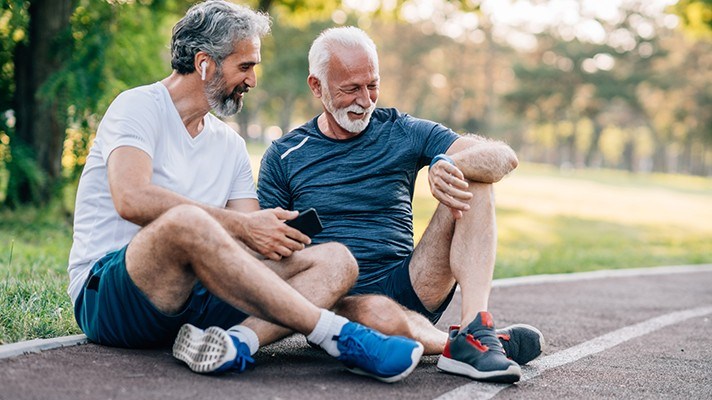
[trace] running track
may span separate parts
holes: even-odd
[[[712,399],[712,265],[702,265],[543,276],[498,280],[492,292],[491,309],[499,326],[520,322],[535,325],[544,333],[548,343],[543,356],[523,368],[524,379],[516,385],[487,384],[436,372],[437,357],[424,357],[419,367],[404,381],[389,385],[348,373],[335,361],[306,345],[303,336],[296,335],[257,352],[257,369],[241,374],[228,374],[216,377],[195,375],[171,357],[169,350],[131,350],[107,348],[90,344],[73,346],[84,341],[82,336],[27,342],[0,347],[0,399],[184,399],[207,398],[296,399],[490,399],[625,398]],[[438,326],[443,328],[458,321],[460,299],[458,295]]]

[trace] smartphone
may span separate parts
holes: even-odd
[[[306,210],[301,212],[300,212],[298,216],[294,219],[286,221],[286,224],[302,232],[311,238],[322,231],[323,227],[316,211],[313,207]]]

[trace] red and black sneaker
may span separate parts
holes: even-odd
[[[504,349],[507,356],[519,364],[524,365],[536,358],[541,354],[545,345],[544,337],[540,331],[531,325],[521,324],[515,324],[502,329],[496,330],[496,335],[499,339]]]
[[[437,363],[437,367],[440,371],[469,377],[477,380],[507,383],[513,383],[519,381],[521,377],[521,368],[517,363],[507,357],[503,348],[495,332],[493,319],[490,313],[484,311],[479,313],[473,322],[469,324],[465,330],[460,330],[460,326],[451,326],[449,332],[449,338],[444,350]]]

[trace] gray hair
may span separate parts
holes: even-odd
[[[348,26],[350,27],[343,27],[331,28],[324,31],[316,38],[311,47],[308,55],[309,67],[309,73],[317,78],[323,84],[327,83],[328,65],[335,47],[339,46],[352,49],[360,48],[365,50],[369,55],[374,63],[378,71],[378,58],[376,46],[372,39],[362,30],[356,27]]]
[[[270,33],[270,20],[267,14],[254,11],[246,7],[221,0],[210,0],[192,6],[185,15],[173,28],[171,43],[171,67],[180,74],[188,74],[195,71],[194,60],[196,54],[200,51],[205,51],[218,65],[233,52],[235,43],[239,41],[256,37],[263,37]]]

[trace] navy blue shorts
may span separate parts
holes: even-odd
[[[399,264],[399,265],[392,269],[381,279],[369,285],[357,286],[350,291],[348,295],[371,294],[379,294],[387,296],[393,299],[400,304],[409,309],[417,312],[423,315],[430,320],[433,324],[437,323],[453,298],[456,288],[455,284],[450,293],[441,305],[435,311],[430,311],[424,306],[413,288],[409,272],[409,265],[412,255],[412,253]]]
[[[79,326],[92,342],[115,347],[140,348],[160,347],[172,344],[181,326],[188,322],[202,329],[212,326],[219,326],[226,329],[243,321],[248,315],[217,298],[209,292],[199,283],[194,287],[190,296],[182,310],[174,314],[167,314],[157,309],[146,296],[134,283],[127,272],[125,262],[126,247],[108,254],[95,263],[74,306],[75,318]]]

